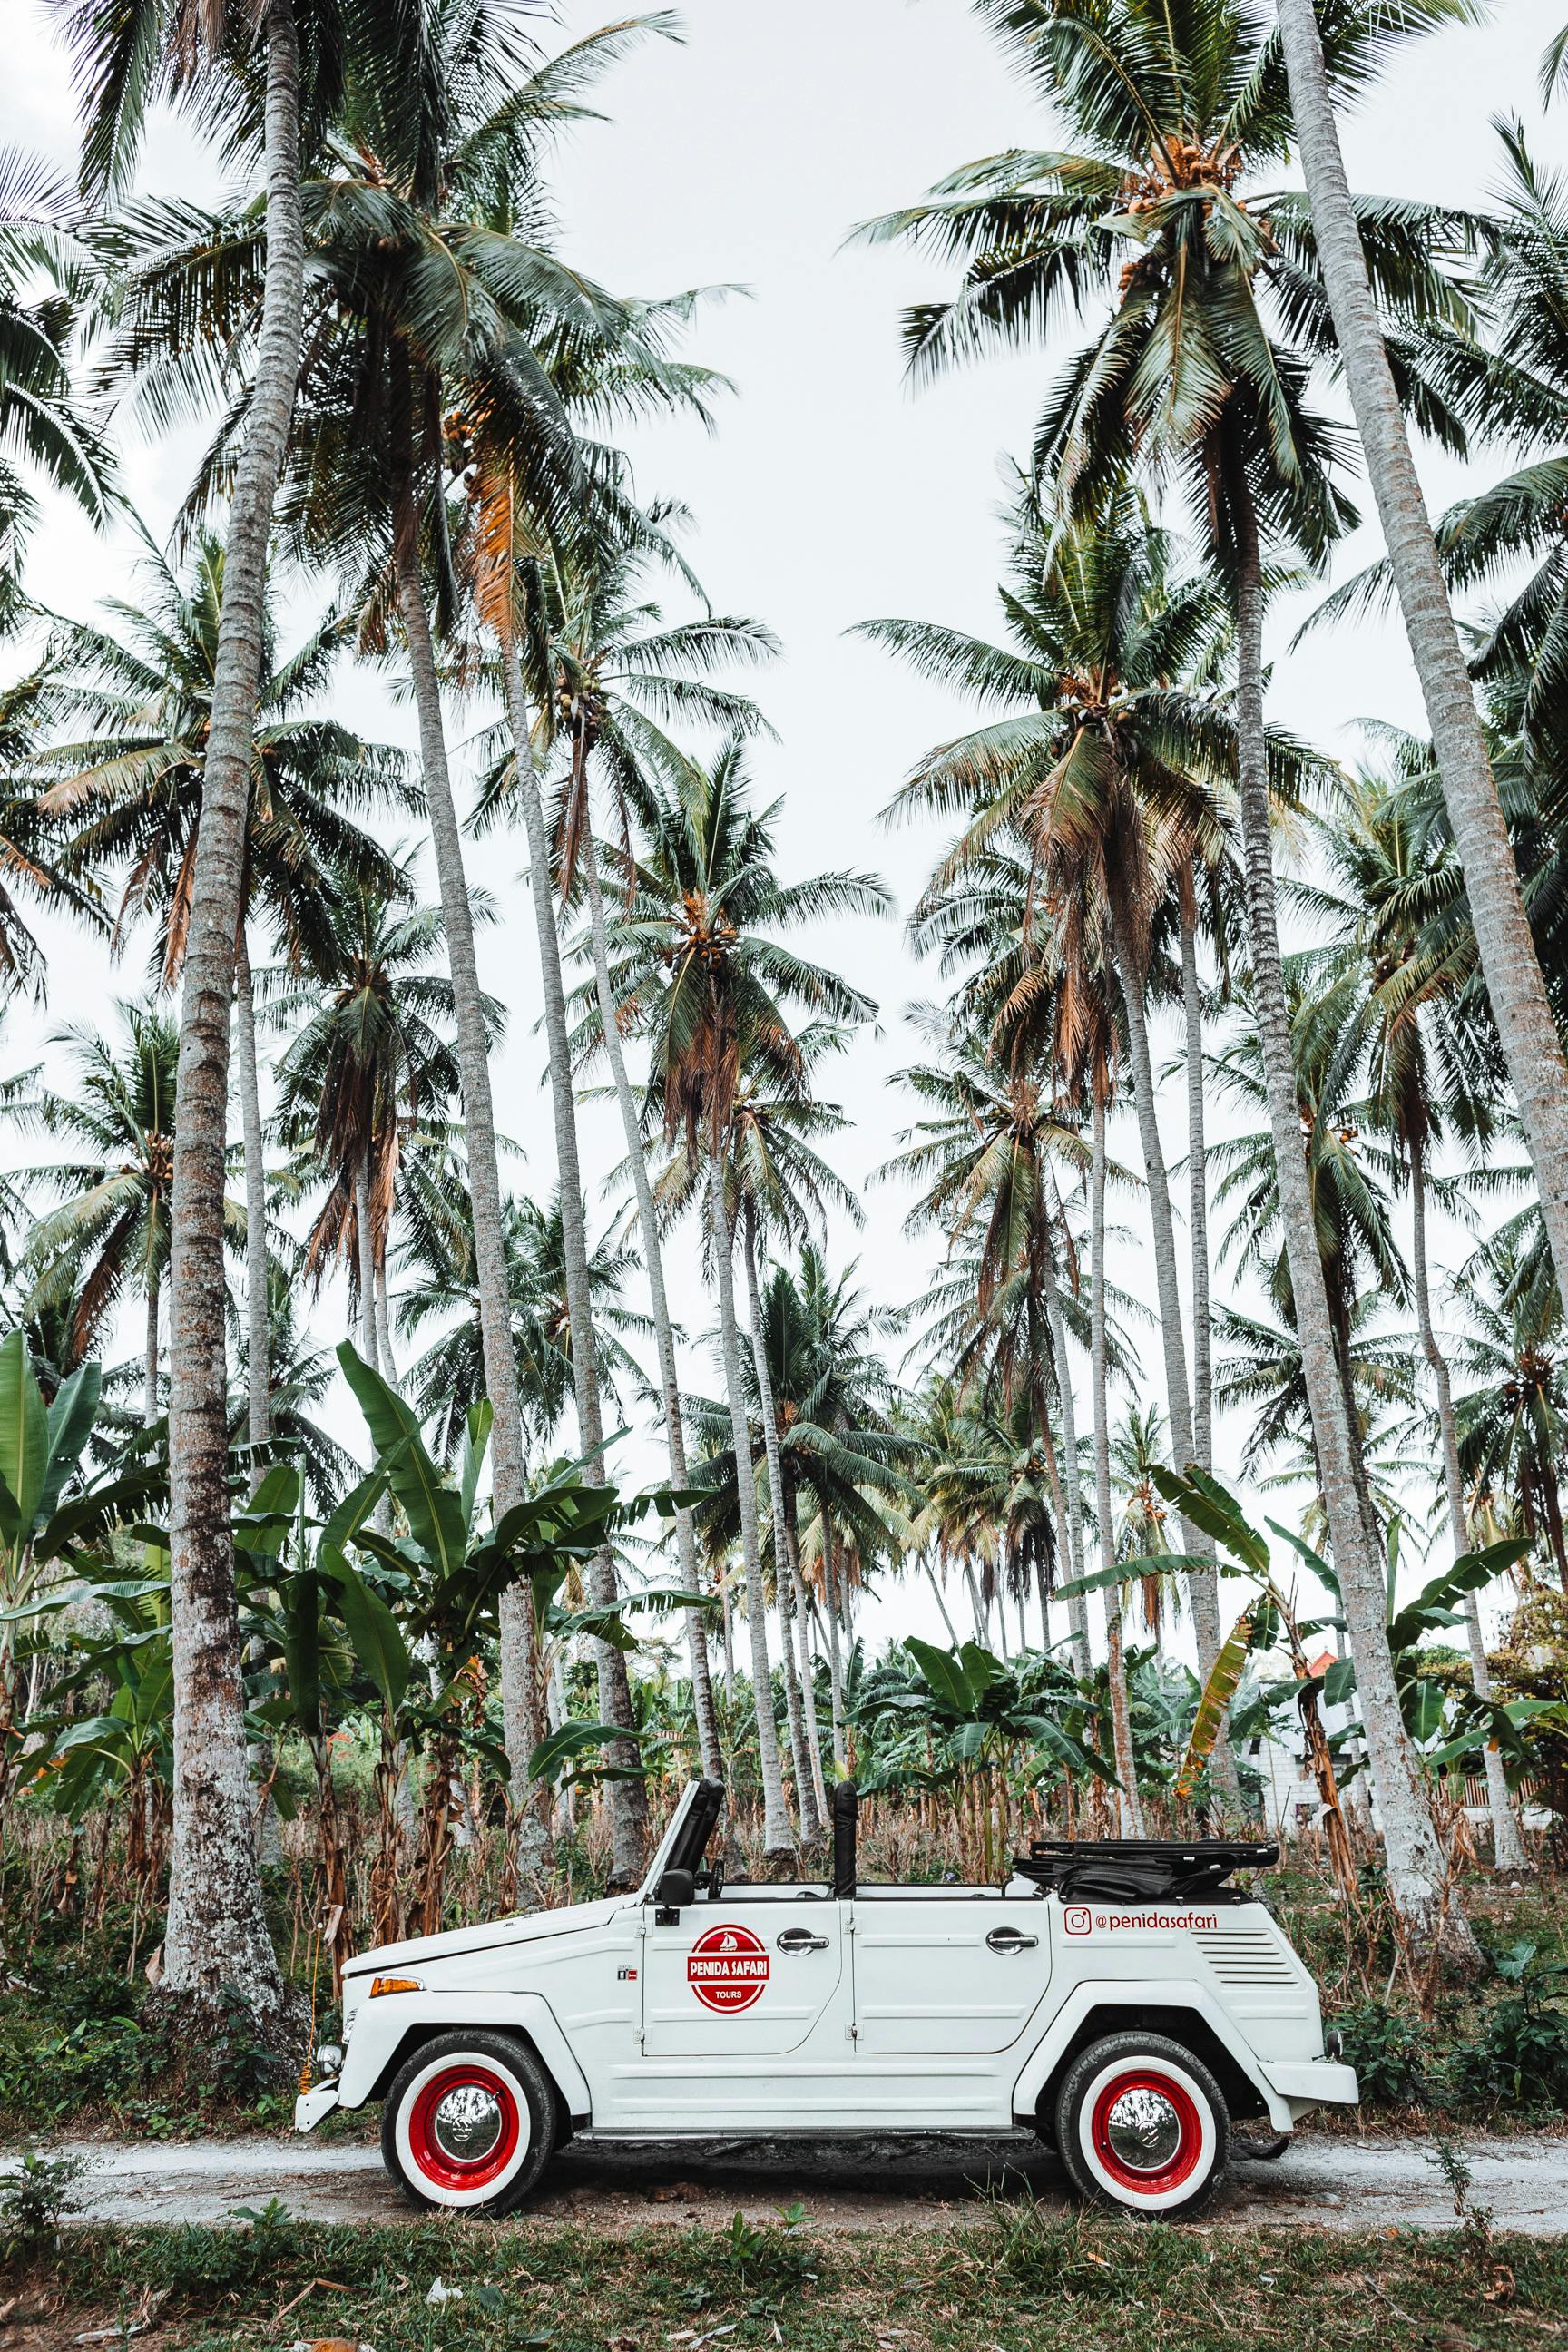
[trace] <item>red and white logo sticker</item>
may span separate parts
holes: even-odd
[[[689,1986],[700,2002],[720,2014],[733,2015],[752,2008],[761,1997],[769,1979],[770,1962],[765,1947],[753,1932],[743,1926],[720,1926],[709,1929],[696,1940],[688,1957],[687,1972]]]
[[[1089,1934],[1093,1927],[1093,1914],[1088,1906],[1070,1906],[1065,1907],[1063,1915],[1063,1926],[1066,1934],[1075,1936]]]

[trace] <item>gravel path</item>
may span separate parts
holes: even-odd
[[[726,2220],[737,2208],[761,2219],[798,2198],[817,2228],[892,2230],[960,2224],[978,2186],[1027,2188],[1049,2204],[1067,2201],[1060,2168],[1032,2137],[1021,2134],[992,2142],[937,2138],[846,2141],[617,2143],[584,2135],[553,2163],[527,2210],[535,2219],[589,2223],[599,2231]],[[386,2179],[374,2146],[259,2138],[217,2143],[74,2145],[89,2165],[79,2218],[132,2224],[167,2221],[225,2222],[240,2208],[279,2198],[294,2216],[328,2222],[408,2221],[412,2210]],[[1453,2210],[1423,2142],[1303,2137],[1277,2164],[1239,2159],[1209,2217],[1222,2227],[1313,2224],[1355,2231],[1452,2226]],[[1568,2234],[1568,2140],[1478,2137],[1465,2144],[1474,2171],[1473,2203],[1492,2209],[1499,2228],[1535,2234]],[[0,2174],[16,2161],[0,2154]]]

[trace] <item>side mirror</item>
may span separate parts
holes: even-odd
[[[660,1924],[672,1924],[674,1916],[694,1902],[696,1894],[695,1873],[689,1869],[668,1869],[662,1874],[655,1890],[655,1899],[660,1914],[668,1913],[671,1916],[670,1920],[660,1919]]]

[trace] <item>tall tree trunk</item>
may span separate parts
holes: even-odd
[[[255,1001],[246,928],[242,920],[237,940],[235,1040],[245,1170],[247,1440],[252,1448],[268,1444],[271,1433],[269,1294],[266,1174],[259,1091]]]
[[[726,1711],[732,1722],[736,1702],[732,1601],[727,1570],[721,1580],[723,1667],[723,1690]]]
[[[1155,1087],[1147,1026],[1142,965],[1123,908],[1112,904],[1114,959],[1126,1017],[1130,1069],[1148,1190],[1157,1298],[1164,1360],[1172,1459],[1181,1473],[1195,1459],[1191,1402],[1169,1182],[1159,1130]],[[1194,1563],[1187,1573],[1201,1675],[1206,1678],[1218,1654],[1220,1637],[1216,1582],[1210,1547],[1198,1529],[1182,1520],[1184,1549]]]
[[[825,1616],[828,1646],[833,1748],[837,1770],[842,1775],[848,1773],[848,1751],[837,1558],[836,1535],[830,1515],[823,1514],[823,1561]]]
[[[777,1601],[792,1760],[803,1841],[809,1843],[821,1834],[826,1824],[817,1812],[793,1630],[794,1611],[790,1558],[785,1518],[783,1470],[777,1431],[776,1404],[767,1357],[757,1265],[754,1222],[742,1211],[742,1253],[746,1278],[751,1343],[759,1398],[769,1491]]]
[[[161,1283],[155,1274],[149,1277],[145,1303],[143,1381],[143,1422],[149,1427],[159,1419],[159,1383],[161,1355],[160,1338]]]
[[[1203,1016],[1196,953],[1196,904],[1190,866],[1180,894],[1181,959],[1188,1114],[1188,1176],[1193,1324],[1193,1436],[1194,1463],[1208,1475],[1213,1473],[1213,1410],[1211,1277],[1207,1226],[1206,1129],[1204,1087]],[[1240,1805],[1241,1790],[1229,1736],[1228,1708],[1210,1756],[1213,1784],[1228,1805]],[[1223,1638],[1217,1578],[1212,1545],[1207,1548],[1212,1572],[1199,1580],[1213,1611],[1212,1630],[1215,1656]]]
[[[1237,740],[1246,898],[1255,994],[1285,1244],[1295,1305],[1296,1324],[1336,1572],[1340,1580],[1373,1777],[1382,1818],[1390,1893],[1402,1917],[1418,1937],[1436,1932],[1445,1874],[1442,1859],[1403,1722],[1391,1661],[1382,1561],[1368,1550],[1357,1489],[1353,1435],[1345,1406],[1308,1177],[1279,937],[1269,820],[1267,736],[1264,719],[1263,590],[1256,519],[1246,478],[1238,470],[1230,486],[1237,552]],[[1443,1932],[1458,1951],[1472,1941],[1461,1916],[1452,1912]]]
[[[584,843],[583,863],[588,891],[595,978],[602,1026],[620,1113],[636,1200],[656,1337],[670,1480],[679,1492],[689,1485],[674,1333],[665,1282],[661,1239],[637,1107],[627,1074],[610,973],[603,900],[584,794]],[[704,1772],[717,1780],[723,1777],[706,1631],[700,1612],[686,1612],[687,1640],[699,1748]],[[680,1506],[674,1513],[680,1584],[694,1594],[701,1592],[694,1522],[690,1509]]]
[[[592,1308],[584,1206],[561,953],[544,813],[532,757],[525,695],[516,643],[509,633],[501,640],[503,688],[515,756],[516,788],[529,844],[530,877],[539,954],[562,1218],[563,1268],[572,1339],[572,1367],[581,1452],[590,1458],[585,1476],[603,1484],[603,1426]],[[647,1791],[642,1780],[610,1781],[607,1799],[616,1875],[630,1884],[640,1876],[647,1826]],[[600,1717],[631,1734],[636,1727],[625,1656],[611,1644],[594,1642]],[[607,1606],[619,1596],[613,1558],[606,1548],[595,1556],[586,1580],[592,1601]],[[629,1740],[611,1743],[606,1753],[618,1766],[635,1766],[638,1752]]]
[[[376,1334],[374,1253],[368,1168],[363,1155],[356,1168],[353,1184],[355,1231],[359,1350],[366,1362],[375,1370],[381,1370]]]
[[[174,1787],[170,1887],[163,1983],[171,2002],[199,2003],[216,2016],[226,1989],[236,1988],[259,2019],[279,2017],[282,1985],[266,1923],[250,1830],[237,1611],[229,1512],[223,1229],[231,1007],[242,899],[252,740],[263,648],[266,571],[273,504],[286,450],[300,353],[304,261],[299,131],[300,43],[292,0],[268,0],[263,25],[266,53],[264,154],[267,192],[265,278],[250,408],[232,496],[183,992],[172,1204],[170,1466]]]
[[[795,1851],[795,1840],[784,1797],[771,1681],[751,1444],[741,1379],[739,1335],[733,1285],[732,1237],[724,1201],[724,1171],[717,1152],[709,1160],[709,1205],[713,1258],[719,1295],[722,1360],[736,1473],[759,1764],[763,1802],[765,1851],[770,1854],[785,1855]]]
[[[487,1038],[460,832],[450,782],[437,666],[420,568],[418,512],[406,416],[401,460],[393,481],[394,553],[398,608],[407,647],[455,1008],[486,1390],[492,1406],[491,1467],[493,1507],[497,1518],[525,1497],[526,1475]],[[515,1585],[501,1597],[500,1627],[504,1735],[515,1811],[521,1817],[531,1797],[527,1763],[545,1727],[531,1595]]]
[[[1413,1234],[1412,1264],[1419,1336],[1434,1380],[1451,1538],[1456,1557],[1470,1549],[1470,1543],[1449,1369],[1436,1336],[1431,1310],[1426,1241],[1425,1139],[1418,1131],[1409,1139]],[[1500,1874],[1527,1872],[1531,1864],[1511,1801],[1500,1753],[1490,1742],[1483,1751],[1489,1809],[1492,1826],[1494,1866]],[[1490,1701],[1493,1690],[1480,1617],[1478,1593],[1466,1594],[1463,1603],[1473,1687],[1478,1696]]]
[[[974,1640],[984,1647],[990,1647],[989,1612],[984,1604],[979,1582],[971,1565],[966,1560],[963,1570],[968,1591],[974,1626]]]
[[[955,1650],[961,1645],[932,1564],[928,1555],[921,1554],[921,1563],[951,1644]],[[1042,1627],[1045,1647],[1049,1650],[1048,1625],[1045,1619],[1042,1605]]]
[[[395,1387],[397,1376],[392,1344],[389,1293],[385,1251],[377,1251],[374,1270],[374,1299],[375,1327],[379,1364],[384,1377]]]
[[[1278,0],[1278,19],[1323,282],[1423,698],[1447,805],[1468,891],[1483,974],[1534,1170],[1559,1281],[1568,1297],[1568,1063],[1549,1003],[1507,829],[1380,326],[1338,138],[1312,0]]]
[[[1063,1484],[1066,1510],[1066,1536],[1070,1580],[1080,1579],[1086,1571],[1084,1515],[1074,1395],[1064,1310],[1055,1275],[1047,1261],[1043,1271],[1047,1319],[1054,1347],[1066,1463]],[[1076,1671],[1086,1676],[1089,1670],[1087,1603],[1085,1595],[1078,1594],[1068,1603],[1070,1637]]]
[[[1110,1476],[1105,1280],[1105,1212],[1106,1171],[1105,1108],[1097,1090],[1092,1111],[1090,1198],[1090,1350],[1096,1499],[1101,1570],[1107,1572],[1116,1565]],[[1145,1833],[1131,1733],[1129,1696],[1122,1643],[1120,1588],[1110,1584],[1104,1590],[1108,1653],[1108,1678],[1114,1763],[1120,1788],[1121,1834],[1140,1837]]]
[[[798,1635],[802,1700],[817,1819],[826,1825],[830,1816],[823,1767],[810,1628],[812,1604],[801,1574],[795,1495],[793,1483],[785,1479],[785,1531],[788,1549],[793,1616]]]
[[[1213,1472],[1213,1396],[1211,1354],[1211,1281],[1207,1233],[1206,1144],[1204,1083],[1202,1004],[1196,957],[1195,910],[1189,889],[1184,890],[1181,905],[1181,953],[1188,1117],[1189,1231],[1192,1266],[1193,1350],[1193,1426],[1194,1461],[1208,1474]]]

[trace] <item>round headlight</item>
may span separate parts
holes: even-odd
[[[318,2078],[335,2078],[342,2071],[344,2056],[342,2047],[336,2043],[325,2042],[318,2048],[314,2055],[314,2068]]]

